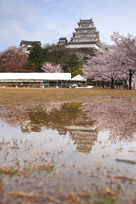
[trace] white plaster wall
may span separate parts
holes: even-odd
[[[98,46],[95,44],[69,44],[64,46],[67,48],[94,48],[98,49]]]

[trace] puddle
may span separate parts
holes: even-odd
[[[83,104],[79,103],[63,103],[35,104],[27,106],[5,106],[1,107],[0,122],[0,185],[0,199],[5,203],[25,203],[29,202],[36,203],[49,203],[95,203],[97,199],[100,203],[109,202],[105,200],[109,198],[111,203],[123,203],[136,202],[135,198],[136,190],[136,164],[128,163],[136,160],[136,112],[134,107],[127,106],[126,103],[119,102],[115,104],[108,101],[104,103],[96,102]]]

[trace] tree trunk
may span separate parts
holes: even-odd
[[[105,88],[105,84],[103,80],[102,83],[102,88]]]
[[[127,89],[127,80],[124,80],[124,89]]]
[[[114,89],[114,80],[115,79],[111,78],[111,89]]]
[[[130,89],[132,89],[131,85],[132,83],[132,78],[133,74],[132,70],[129,70],[129,84],[128,89],[132,90]]]

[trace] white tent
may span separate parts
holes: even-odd
[[[47,80],[70,80],[71,78],[71,73],[0,73],[0,81],[9,80],[44,80],[42,81]]]
[[[0,73],[0,83],[4,83],[4,86],[6,85],[5,83],[12,83],[17,86],[21,84],[21,86],[28,85],[32,85],[36,83],[37,84],[47,84],[49,86],[50,83],[52,86],[56,86],[57,82],[58,84],[59,82],[60,86],[64,86],[67,82],[71,80],[71,73]]]
[[[88,80],[86,79],[79,74],[77,75],[71,79],[71,81],[84,82],[86,82]]]

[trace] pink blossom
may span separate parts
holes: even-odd
[[[51,63],[50,63],[47,63],[43,64],[43,65],[41,69],[45,72],[48,73],[58,73],[62,72],[62,68],[61,65],[57,64],[59,65]]]

